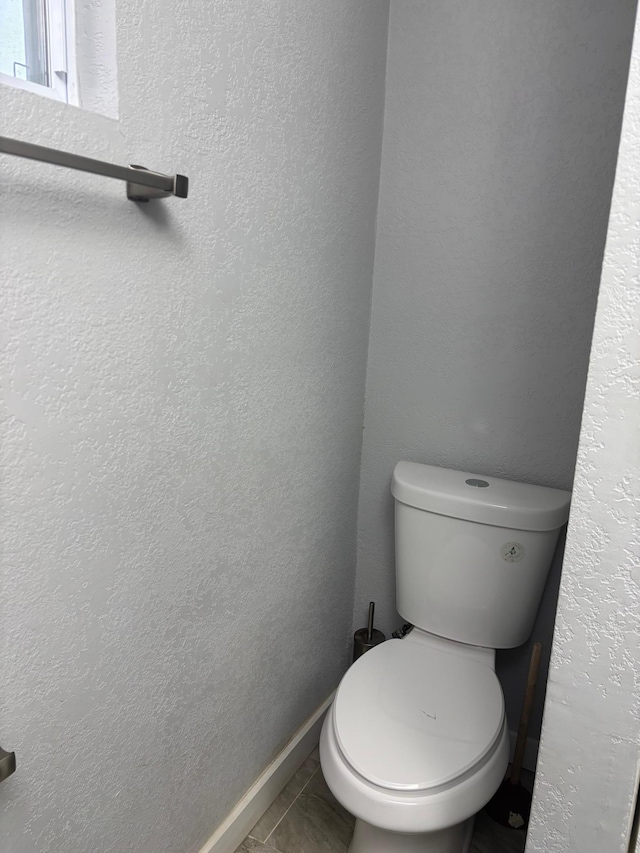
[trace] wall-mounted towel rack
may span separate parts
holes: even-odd
[[[56,165],[92,173],[125,181],[127,198],[133,201],[147,202],[151,199],[173,196],[186,198],[188,194],[188,177],[181,175],[167,175],[151,171],[141,166],[134,165],[125,167],[82,156],[60,151],[42,146],[0,136],[0,153],[38,160]]]
[[[16,760],[15,753],[6,751],[0,747],[0,782],[4,781],[9,776],[15,772],[16,768]]]

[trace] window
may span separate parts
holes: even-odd
[[[69,48],[74,42],[70,29],[73,24],[72,0],[0,0],[0,82],[41,94],[69,103],[76,103],[75,75],[70,65],[73,61]]]
[[[0,89],[6,86],[34,93],[116,119],[118,115],[115,0],[4,0],[0,0]]]

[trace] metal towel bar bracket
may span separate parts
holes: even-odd
[[[15,772],[16,768],[16,760],[15,753],[6,751],[0,747],[0,782],[4,781],[9,776]]]
[[[134,165],[124,167],[22,141],[0,136],[0,153],[32,159],[125,181],[127,198],[133,201],[146,202],[152,199],[174,196],[185,199],[188,194],[188,177],[181,175],[167,175],[151,171],[142,166]]]

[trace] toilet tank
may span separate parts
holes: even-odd
[[[492,648],[516,647],[526,641],[531,632],[553,556],[560,530],[567,521],[570,502],[570,492],[408,462],[399,462],[394,470],[392,492],[395,499],[395,537],[397,608],[403,618],[425,631],[460,642]]]

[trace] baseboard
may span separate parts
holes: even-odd
[[[306,721],[246,793],[201,849],[198,853],[233,853],[318,743],[323,719],[334,697],[333,692]]]
[[[531,772],[535,772],[539,747],[539,740],[534,738],[527,738],[525,748],[523,762],[523,768]],[[515,745],[517,737],[517,733],[510,730],[510,763],[513,759],[515,749]]]

